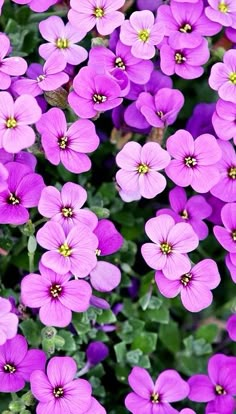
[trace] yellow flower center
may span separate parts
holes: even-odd
[[[188,213],[186,209],[185,209],[181,212],[180,216],[181,214],[181,218],[185,219],[186,220],[189,218]]]
[[[94,9],[94,14],[96,18],[101,18],[103,17],[105,13],[104,9],[103,9],[99,7]]]
[[[183,33],[190,33],[192,30],[192,28],[190,24],[187,23],[185,24],[179,28],[179,31]]]
[[[95,94],[94,93],[93,98],[94,103],[100,104],[106,102],[107,98],[105,95]]]
[[[8,373],[12,374],[16,372],[16,367],[14,365],[10,364],[6,363],[8,364],[5,364],[3,368],[4,368],[4,372],[7,373]]]
[[[73,215],[73,211],[71,207],[65,207],[63,208],[62,208],[61,212],[64,217],[67,218],[72,217]]]
[[[126,68],[124,61],[119,57],[118,56],[115,60],[115,66],[120,69],[125,70]]]
[[[96,249],[95,252],[96,256],[100,256],[101,254],[101,250],[100,249]]]
[[[167,255],[171,253],[172,249],[171,245],[169,245],[169,244],[165,242],[161,244],[160,247],[161,250],[164,255]]]
[[[58,38],[56,41],[56,47],[59,49],[67,49],[69,45],[69,40],[64,38]]]
[[[228,176],[232,179],[235,180],[236,178],[236,167],[234,166],[235,167],[231,167],[228,172]]]
[[[148,173],[149,169],[149,167],[145,164],[140,164],[137,168],[139,174],[144,174]]]
[[[180,64],[184,62],[185,60],[186,62],[186,58],[179,52],[178,51],[175,55],[175,62],[178,64]]]
[[[144,30],[141,30],[138,32],[138,36],[139,40],[143,42],[147,42],[149,40],[150,36],[150,30],[148,29],[142,29]]]
[[[68,144],[68,137],[64,136],[58,139],[58,144],[61,149],[66,149]]]
[[[45,81],[46,76],[44,75],[40,75],[36,78],[37,82],[41,83],[39,82],[42,82],[44,79]]]
[[[59,398],[63,397],[64,393],[64,391],[62,387],[56,387],[55,389],[54,387],[53,394],[55,397],[55,398]]]
[[[161,119],[165,116],[164,115],[163,111],[158,111],[157,114],[160,119]]]
[[[230,73],[229,77],[229,81],[235,85],[236,85],[236,72],[231,72],[233,73]]]
[[[236,241],[236,230],[232,231],[232,237],[233,241]]]
[[[69,257],[72,253],[72,249],[69,247],[67,243],[65,243],[61,245],[58,250],[61,255],[65,257]]]
[[[192,275],[189,273],[187,273],[181,277],[181,283],[186,287],[189,283],[191,279]]]
[[[18,197],[16,197],[16,195],[12,193],[10,193],[10,196],[8,198],[8,203],[14,205],[20,204],[20,201]]]
[[[217,395],[225,395],[226,393],[226,392],[222,386],[220,385],[216,385],[215,387],[215,391]]]
[[[151,396],[151,401],[153,404],[157,404],[160,403],[159,396],[159,394],[157,393],[153,393]]]
[[[229,8],[227,4],[226,5],[224,1],[221,1],[218,6],[218,10],[223,13],[227,13],[229,10]]]
[[[197,160],[193,157],[190,156],[186,157],[184,161],[185,161],[185,165],[190,168],[192,168],[197,165]]]
[[[11,117],[7,119],[6,122],[6,127],[9,128],[15,128],[17,126],[17,122],[15,118]]]
[[[62,291],[62,287],[60,285],[56,284],[54,286],[53,284],[50,288],[50,293],[53,298],[55,298],[59,297]]]

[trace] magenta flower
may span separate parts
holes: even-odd
[[[17,334],[18,322],[18,318],[16,314],[12,313],[12,307],[11,302],[7,299],[0,297],[0,345],[3,345],[8,339],[12,339]]]
[[[191,186],[196,192],[205,193],[209,191],[220,179],[220,175],[216,164],[220,159],[222,155],[222,152],[214,136],[207,134],[200,135],[195,141],[191,134],[184,130],[180,130],[168,138],[167,143],[167,150],[174,159],[170,163],[165,170],[169,178],[176,184],[182,187]]]
[[[208,46],[208,42],[203,38],[199,46],[192,48],[183,48],[181,49],[176,46],[172,47],[167,44],[163,45],[160,50],[160,59],[161,57],[160,65],[162,72],[168,75],[173,75],[175,74],[185,79],[195,79],[199,77],[204,73],[204,69],[202,66],[209,60],[210,54]]]
[[[209,6],[205,8],[205,13],[208,18],[214,22],[220,23],[222,25],[228,27],[232,27],[236,29],[236,5],[234,0],[208,0],[208,2]]]
[[[234,253],[228,253],[225,258],[225,263],[230,273],[230,275],[234,283],[236,283],[236,254]]]
[[[27,125],[37,122],[41,116],[41,110],[36,101],[31,95],[21,95],[14,103],[12,96],[7,92],[0,92],[0,146],[10,153],[16,153],[23,149],[31,146],[35,141],[35,134],[32,128]]]
[[[49,251],[43,254],[42,259],[42,264],[52,270],[56,273],[64,275],[70,272],[76,277],[83,278],[89,275],[90,271],[96,266],[97,261],[95,252],[98,245],[98,240],[89,227],[80,223],[76,224],[68,233],[65,232],[61,224],[55,221],[50,221],[43,226],[37,233],[37,240],[40,245]]]
[[[129,195],[131,199],[130,201],[138,199],[142,197],[150,199],[153,198],[164,190],[166,186],[166,180],[163,175],[158,172],[156,172],[166,167],[170,161],[170,157],[167,151],[163,150],[158,143],[151,142],[146,144],[142,147],[138,142],[128,142],[116,156],[116,163],[121,168],[116,175],[116,179],[123,192]]]
[[[77,65],[87,59],[88,54],[86,50],[82,47],[75,44],[84,38],[86,34],[86,32],[79,30],[75,28],[68,22],[65,26],[62,19],[56,16],[52,16],[47,19],[40,22],[39,25],[39,30],[43,38],[50,42],[45,44],[40,45],[39,50],[40,56],[47,60],[52,54],[55,58],[57,56],[61,57],[62,56],[65,58],[66,62],[73,65]]]
[[[212,118],[216,105],[215,103],[200,103],[196,105],[195,106],[193,112],[191,116],[188,120],[185,129],[189,132],[190,132],[193,137],[196,138],[200,135],[208,133],[214,135],[215,135],[215,132],[211,122]],[[204,117],[202,117],[202,113],[204,113]]]
[[[0,89],[5,90],[9,88],[11,84],[11,76],[18,76],[22,75],[26,72],[27,68],[27,62],[23,58],[19,57],[10,57],[6,58],[9,52],[10,48],[10,41],[8,37],[4,34],[0,34]]]
[[[33,308],[40,308],[39,313],[39,317],[42,323],[48,326],[65,327],[71,322],[72,316],[72,311],[77,312],[83,312],[87,310],[90,305],[90,299],[92,294],[92,290],[88,282],[77,280],[71,280],[71,274],[61,275],[56,273],[42,265],[40,265],[40,271],[41,275],[37,274],[30,274],[24,277],[21,283],[21,297],[23,305]]]
[[[231,102],[236,104],[236,50],[231,49],[227,51],[224,55],[223,59],[223,63],[217,63],[212,66],[211,73],[209,79],[209,84],[211,88],[217,91],[221,99]]]
[[[34,349],[28,350],[27,340],[21,335],[16,335],[15,337],[6,341],[5,344],[0,346],[0,392],[17,392],[24,388],[25,382],[30,380],[31,373],[35,370],[44,370],[45,365],[46,361],[46,356],[43,351]]]
[[[210,291],[219,285],[220,281],[220,276],[216,262],[210,259],[205,259],[197,264],[188,272],[178,277],[174,280],[170,280],[164,276],[164,274],[160,271],[156,271],[155,278],[156,284],[162,295],[169,298],[176,297],[179,293],[183,305],[189,312],[198,312],[210,306],[214,297]]]
[[[20,225],[26,223],[29,219],[29,215],[28,208],[36,207],[38,204],[42,190],[45,186],[41,175],[33,173],[29,166],[14,162],[8,162],[5,166],[9,174],[7,182],[8,186],[7,189],[0,193],[0,224],[9,224]]]
[[[2,7],[4,3],[4,0],[0,0],[0,15],[2,11]]]
[[[31,9],[32,10],[36,12],[43,12],[47,10],[50,7],[58,2],[58,0],[39,0],[41,1],[35,0],[11,0],[14,2],[18,4],[23,5],[27,4]]]
[[[236,341],[236,315],[234,314],[235,315],[231,315],[229,319],[227,321],[226,329],[227,329],[229,336],[231,340]]]
[[[81,209],[87,199],[87,192],[80,185],[68,182],[62,187],[61,192],[56,188],[52,186],[48,186],[42,191],[38,206],[38,209],[41,215],[56,221],[60,223],[67,233],[72,227],[78,223],[86,224],[93,231],[97,225],[98,220],[95,214],[87,209]]]
[[[213,230],[215,236],[218,241],[223,247],[226,250],[231,253],[235,254],[236,252],[236,214],[235,216],[236,203],[228,203],[222,208],[221,212],[221,216],[224,227],[220,226],[214,226]]]
[[[93,397],[92,398],[92,402],[89,409],[87,409],[89,410],[83,413],[84,414],[106,414],[106,411],[97,400]]]
[[[157,211],[156,216],[163,214],[168,214],[172,216],[176,223],[181,222],[189,223],[200,240],[205,239],[208,235],[208,227],[202,220],[211,215],[212,209],[203,196],[197,195],[191,197],[187,201],[187,196],[185,190],[180,187],[176,187],[169,191],[169,200],[171,209],[161,209]]]
[[[80,30],[88,32],[96,25],[97,32],[104,36],[111,34],[115,29],[121,25],[124,19],[124,14],[116,10],[123,6],[126,0],[90,0],[89,2],[86,0],[80,0],[79,4],[77,0],[71,0],[70,4],[71,8],[68,14],[68,18],[71,24]]]
[[[217,102],[215,111],[212,118],[212,123],[215,131],[218,137],[223,140],[230,140],[232,137],[234,140],[234,144],[236,144],[236,125],[235,121],[236,117],[236,105],[233,103],[224,101],[220,98]]]
[[[148,220],[145,226],[145,231],[147,235],[153,243],[146,243],[142,246],[141,251],[143,257],[147,264],[153,269],[158,270],[162,270],[164,275],[171,280],[175,280],[177,277],[189,272],[191,268],[190,260],[186,254],[187,253],[197,248],[199,242],[197,236],[189,223],[175,223],[174,219],[170,216],[166,214],[163,214],[157,217]]]
[[[200,402],[207,402],[207,413],[216,412],[227,414],[233,414],[235,406],[235,402],[233,396],[236,395],[236,380],[235,376],[236,362],[236,357],[229,357],[222,354],[216,354],[210,358],[208,364],[208,376],[201,374],[192,376],[189,380],[190,392],[188,398],[193,401]]]
[[[76,409],[76,414],[85,414],[92,404],[91,390],[91,386],[88,381],[81,379],[74,379],[77,369],[76,363],[74,359],[70,357],[53,357],[49,362],[47,368],[47,374],[39,370],[33,372],[30,378],[31,390],[34,396],[39,402],[36,409],[36,414],[44,414],[51,411],[54,414],[63,414],[72,412]]]
[[[222,151],[222,157],[220,161],[218,161],[217,165],[221,176],[218,182],[210,191],[213,195],[223,201],[228,202],[232,202],[236,201],[236,154],[233,145],[229,142],[219,141],[218,143]]]
[[[177,414],[178,412],[168,403],[179,401],[187,397],[189,392],[189,387],[188,385],[175,370],[166,370],[162,372],[154,383],[148,372],[144,369],[139,367],[134,367],[131,372],[128,378],[129,384],[134,391],[128,394],[125,400],[125,407],[133,414],[142,414],[147,413],[154,414],[160,414],[164,413],[169,414]]]
[[[80,173],[90,170],[91,166],[91,162],[89,158],[86,154],[96,150],[99,144],[99,139],[96,133],[94,124],[88,120],[79,120],[71,124],[67,130],[67,122],[63,111],[57,108],[52,108],[47,113],[43,114],[40,120],[37,124],[37,128],[41,135],[42,143],[47,159],[54,165],[58,165],[61,161],[65,168],[74,173]]]
[[[89,60],[88,65],[93,67],[96,71],[99,67],[103,68],[112,74],[116,69],[120,69],[128,75],[129,80],[137,84],[145,84],[149,81],[151,74],[153,70],[153,63],[150,61],[146,61],[137,58],[132,55],[130,47],[123,44],[118,40],[115,53],[107,48],[102,46],[94,47],[90,50],[89,55]]]
[[[159,21],[156,24],[155,21],[154,14],[148,10],[141,11],[137,11],[131,14],[130,19],[125,21],[121,26],[120,37],[121,42],[128,46],[131,46],[131,52],[136,58],[145,59],[150,59],[154,57],[155,53],[155,46],[159,44],[163,40],[165,33],[165,29],[164,25],[160,24]]]
[[[66,66],[66,60],[64,56],[58,54],[56,55],[50,55],[48,59],[43,66],[37,63],[30,65],[26,73],[29,78],[22,78],[14,82],[14,91],[20,95],[26,92],[35,97],[43,93],[43,91],[52,91],[57,89],[69,81],[69,75],[63,72]]]
[[[110,220],[103,219],[99,221],[94,233],[97,237],[99,242],[97,248],[96,253],[98,257],[103,256],[110,255],[118,251],[122,246],[124,241],[122,236],[116,229],[114,225]],[[97,290],[101,292],[108,292],[112,290],[118,286],[120,282],[121,278],[121,273],[118,267],[108,262],[102,261],[104,260],[99,260],[94,268],[90,273],[90,280],[93,287]]]
[[[137,107],[150,125],[159,128],[163,128],[174,123],[177,117],[179,112],[184,104],[184,96],[179,90],[167,88],[162,88],[153,96],[149,93],[141,93],[136,103]]]
[[[8,171],[5,166],[1,163],[0,164],[0,192],[1,192],[7,189],[8,185],[7,182],[8,176],[8,174],[9,176]]]
[[[171,47],[181,49],[198,47],[202,42],[203,36],[211,36],[217,33],[221,30],[221,26],[217,23],[213,22],[206,17],[204,13],[204,8],[203,1],[200,0],[196,3],[184,3],[184,5],[180,2],[172,1],[170,6],[166,5],[163,5],[158,8],[157,15],[157,20],[165,26],[165,36],[168,36],[168,42]]]
[[[25,151],[21,151],[16,154],[6,152],[4,149],[0,149],[0,162],[5,165],[6,164],[9,162],[17,162],[28,166],[31,170],[33,172],[35,171],[36,163],[37,165],[37,160],[35,156],[31,153]]]
[[[92,118],[101,112],[104,112],[118,106],[122,103],[122,98],[120,98],[121,90],[117,82],[110,76],[97,74],[95,70],[90,67],[83,67],[74,79],[73,84],[74,90],[69,94],[68,101],[72,108],[79,117],[84,118]]]
[[[236,29],[235,29],[228,27],[225,32],[226,35],[228,39],[232,41],[234,43],[236,43]]]

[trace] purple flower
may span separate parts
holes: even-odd
[[[115,29],[121,25],[124,19],[124,14],[116,10],[123,6],[126,0],[90,0],[89,2],[86,0],[80,0],[79,5],[77,0],[71,0],[71,8],[68,14],[68,18],[72,25],[79,29],[88,32],[96,25],[97,31],[102,35],[107,35],[112,33]]]
[[[83,224],[76,224],[67,234],[61,225],[55,221],[50,221],[43,226],[37,233],[37,240],[40,245],[49,251],[43,254],[42,259],[42,264],[57,273],[64,275],[70,272],[77,278],[83,278],[87,276],[97,263],[95,251],[97,247],[98,243],[97,237],[94,235],[89,227]]]
[[[41,371],[37,370],[33,372],[30,378],[31,390],[34,396],[39,402],[36,409],[36,414],[44,414],[51,411],[54,414],[62,414],[74,412],[76,406],[76,414],[85,414],[92,404],[91,390],[91,386],[88,381],[81,379],[74,379],[77,369],[76,363],[72,357],[53,357],[49,362],[47,368],[47,374]]]
[[[80,185],[68,182],[61,188],[61,194],[58,189],[52,186],[49,186],[43,189],[38,205],[38,209],[41,215],[56,221],[60,223],[67,233],[72,227],[78,223],[86,224],[93,231],[97,225],[98,220],[95,214],[87,209],[81,209],[87,198],[87,192]]]
[[[170,280],[164,276],[164,275],[161,271],[157,271],[155,275],[155,279],[157,286],[161,293],[163,295],[168,298],[172,298],[180,294],[183,306],[190,312],[198,312],[210,306],[214,297],[210,291],[219,285],[220,281],[220,276],[216,262],[210,259],[205,259],[197,264],[188,272],[182,275],[174,280]]]
[[[230,275],[234,283],[236,283],[236,254],[234,253],[228,253],[225,258],[225,263],[230,273]]]
[[[191,135],[195,138],[196,138],[200,135],[205,134],[210,134],[214,135],[215,133],[211,120],[215,109],[215,103],[198,103],[194,108],[193,112],[191,116],[187,121],[186,130],[190,132]],[[204,113],[204,117],[203,118],[202,113]]]
[[[0,15],[2,11],[2,7],[4,3],[4,0],[0,0]]]
[[[190,133],[184,130],[180,130],[168,138],[167,143],[167,150],[174,159],[170,163],[165,170],[169,178],[176,184],[182,187],[191,186],[196,192],[205,193],[209,191],[220,179],[220,175],[218,169],[215,164],[219,161],[222,155],[222,152],[214,136],[207,134],[200,135],[195,141]]]
[[[9,174],[7,182],[8,186],[7,189],[0,193],[0,224],[9,224],[20,225],[26,223],[29,219],[29,215],[28,208],[36,207],[38,204],[42,190],[45,186],[41,175],[33,173],[29,166],[14,162],[8,162],[5,166]]]
[[[68,101],[72,108],[79,117],[84,118],[94,118],[98,113],[107,111],[118,106],[122,103],[122,98],[120,98],[121,90],[117,82],[110,76],[97,74],[95,70],[90,67],[83,67],[74,79],[73,83],[74,91],[69,94]]]
[[[154,14],[149,10],[145,10],[141,11],[137,11],[131,14],[130,19],[125,21],[121,26],[120,37],[121,42],[128,46],[131,46],[131,52],[136,58],[145,59],[150,59],[154,57],[155,53],[155,46],[159,44],[163,40],[165,32],[165,26],[159,23],[159,20],[156,24],[155,21]]]
[[[17,334],[18,322],[18,317],[13,313],[12,312],[12,307],[11,302],[7,299],[0,297],[0,345],[3,345],[8,339],[12,339]]]
[[[217,22],[224,26],[236,28],[236,5],[234,0],[208,0],[208,2],[209,6],[205,8],[205,13],[208,18],[214,22]]]
[[[90,408],[84,413],[82,414],[106,414],[106,411],[97,400],[93,397],[92,398],[92,402]],[[65,413],[60,413],[63,414]]]
[[[57,108],[52,108],[47,113],[43,114],[40,120],[37,124],[37,128],[41,135],[42,143],[47,158],[53,165],[57,165],[61,162],[65,168],[74,173],[80,173],[90,170],[91,166],[91,162],[89,158],[86,154],[95,150],[99,144],[99,139],[96,133],[95,126],[91,121],[85,120],[79,120],[71,124],[67,130],[67,122],[63,111]]]
[[[150,125],[159,128],[165,127],[174,123],[177,117],[179,112],[184,104],[184,96],[179,90],[167,88],[162,88],[153,96],[149,93],[141,93],[136,103],[137,107]]]
[[[46,61],[51,55],[55,57],[59,56],[59,58],[64,57],[67,63],[73,65],[77,65],[87,59],[88,54],[86,50],[82,47],[75,44],[85,37],[86,32],[79,30],[75,28],[68,22],[65,26],[62,19],[56,16],[52,16],[47,19],[40,22],[39,25],[39,30],[43,38],[51,43],[42,44],[39,48],[39,53]]]
[[[31,9],[32,10],[36,12],[43,12],[47,10],[48,8],[57,3],[58,3],[58,0],[40,0],[40,2],[37,0],[11,0],[14,2],[18,4],[23,5],[27,4]]]
[[[229,27],[229,28],[226,29],[225,33],[228,39],[232,41],[234,43],[236,43],[236,29],[234,29]]]
[[[166,5],[163,5],[158,8],[157,15],[157,21],[162,23],[165,27],[165,36],[168,36],[169,45],[175,49],[196,48],[202,43],[203,36],[212,36],[220,31],[221,27],[218,23],[214,23],[205,16],[203,4],[202,0],[200,0],[196,3],[184,3],[172,1],[170,6]]]
[[[136,1],[138,9],[143,10],[150,10],[154,12],[155,12],[160,5],[163,4],[163,0],[138,0]]]
[[[31,153],[23,151],[21,151],[16,154],[9,153],[4,150],[5,149],[0,149],[0,162],[5,165],[6,164],[9,162],[17,162],[28,166],[31,170],[33,172],[35,171],[36,163],[37,165],[37,160],[35,156]]]
[[[206,218],[211,214],[212,210],[211,206],[206,201],[203,196],[197,195],[191,197],[187,201],[187,196],[185,190],[180,187],[176,187],[169,191],[169,199],[170,205],[172,210],[168,209],[161,209],[157,211],[156,216],[163,214],[168,214],[172,216],[176,222],[184,222],[190,224],[200,240],[205,239],[208,235],[208,227],[202,220]]]
[[[10,57],[6,58],[6,56],[9,52],[10,48],[10,41],[8,37],[4,34],[0,34],[0,89],[4,90],[9,88],[11,84],[11,76],[18,76],[22,75],[26,72],[27,68],[27,63],[23,58],[19,57]]]
[[[161,373],[154,383],[149,374],[145,369],[138,367],[134,367],[131,372],[128,378],[129,384],[134,391],[128,394],[125,400],[125,407],[133,414],[142,414],[146,413],[155,414],[178,414],[177,410],[173,409],[169,403],[179,401],[187,397],[189,391],[189,387],[188,385],[175,370],[166,370]]]
[[[9,176],[8,171],[5,166],[1,163],[0,164],[0,192],[1,192],[7,189],[8,185],[7,184],[8,174]]]
[[[224,55],[223,59],[223,63],[217,63],[212,66],[211,73],[209,79],[209,84],[212,89],[218,91],[220,98],[226,101],[232,102],[232,103],[236,104],[236,50],[231,50],[227,51]]]
[[[218,241],[223,247],[226,250],[231,253],[235,254],[236,252],[236,214],[235,216],[236,203],[228,203],[222,208],[221,212],[221,216],[224,227],[220,226],[215,226],[213,230],[215,236]]]
[[[48,59],[43,66],[37,63],[30,65],[26,73],[29,78],[22,78],[14,82],[14,91],[20,95],[26,92],[35,97],[43,93],[43,91],[52,91],[57,89],[64,84],[68,82],[69,78],[67,74],[63,72],[66,66],[66,60],[64,56],[58,54],[56,55],[50,55]]]
[[[162,214],[161,216],[148,220],[145,226],[145,231],[147,235],[153,243],[146,243],[142,246],[141,251],[143,257],[147,264],[153,269],[158,270],[162,270],[164,275],[171,280],[175,280],[177,277],[189,272],[191,268],[190,260],[186,254],[187,253],[197,248],[199,242],[197,236],[189,223],[176,223],[172,217],[166,214]]]
[[[35,134],[32,128],[27,125],[37,122],[41,116],[41,110],[36,101],[31,95],[21,95],[14,103],[12,96],[7,92],[0,92],[0,146],[10,153],[16,153],[25,148],[29,147],[35,143]]]
[[[163,45],[160,50],[160,56],[161,60],[160,62],[161,70],[167,75],[171,75],[175,74],[185,79],[194,79],[200,77],[204,73],[204,69],[201,66],[207,62],[210,56],[208,45],[208,43],[204,38],[200,44],[200,45],[194,48],[183,48],[181,49],[176,46],[172,47],[167,44]]]
[[[102,342],[98,341],[94,341],[89,344],[86,351],[87,360],[91,366],[94,366],[98,364],[105,359],[106,359],[109,353],[109,350],[107,346]]]
[[[190,388],[190,393],[188,397],[190,400],[198,402],[207,402],[207,413],[214,412],[218,412],[224,414],[233,414],[235,406],[235,402],[233,396],[236,395],[236,380],[235,376],[236,362],[236,358],[226,356],[222,354],[216,354],[209,359],[208,366],[208,376],[201,374],[192,376],[188,381]]]
[[[226,329],[227,329],[229,336],[231,340],[236,341],[236,315],[234,314],[235,315],[231,315],[229,319],[227,321]]]
[[[15,337],[6,341],[5,344],[0,346],[0,392],[17,392],[24,388],[25,382],[30,380],[30,376],[33,371],[38,370],[44,370],[45,365],[46,361],[46,356],[43,351],[34,349],[28,350],[27,342],[25,338],[20,335],[16,335]]]
[[[164,168],[169,164],[170,160],[168,152],[162,149],[158,143],[151,142],[146,144],[142,147],[138,142],[128,142],[116,156],[116,163],[121,168],[116,175],[116,179],[123,192],[130,195],[130,201],[139,199],[142,197],[150,199],[153,198],[164,190],[166,186],[166,180],[163,175],[158,172],[156,172]]]
[[[114,225],[110,220],[103,219],[99,221],[97,226],[94,232],[98,239],[98,246],[96,250],[97,257],[103,256],[110,255],[118,251],[121,247],[124,241],[122,236],[116,229]],[[90,280],[93,287],[97,290],[103,292],[107,292],[112,290],[118,286],[120,282],[121,278],[121,273],[118,267],[108,262],[102,260],[97,262],[96,267],[94,267],[90,273]]]
[[[90,300],[92,292],[90,285],[86,281],[76,280],[71,280],[71,274],[61,275],[56,273],[42,265],[40,265],[40,271],[41,275],[37,274],[30,274],[24,277],[21,283],[21,297],[23,305],[33,308],[40,308],[39,313],[39,317],[42,323],[48,326],[65,327],[71,322],[72,316],[72,311],[77,312],[83,312],[87,310],[90,305]]]
[[[93,67],[96,71],[100,67],[105,68],[108,72],[112,74],[116,68],[120,69],[127,74],[128,78],[133,82],[137,84],[145,84],[149,81],[151,74],[153,70],[153,63],[150,61],[146,61],[137,58],[132,55],[130,47],[125,45],[118,41],[116,45],[116,49],[115,53],[105,47],[100,46],[94,47],[90,51],[89,56],[89,60],[88,65]]]
[[[232,202],[236,201],[236,154],[233,145],[229,142],[219,141],[218,144],[222,151],[222,157],[220,161],[218,161],[217,166],[221,176],[218,182],[210,191],[214,196],[225,202]]]
[[[217,102],[215,111],[212,118],[212,123],[215,131],[218,137],[223,140],[230,140],[232,137],[234,140],[235,145],[236,143],[236,121],[235,123],[236,115],[236,105],[233,103],[224,101],[220,98]]]

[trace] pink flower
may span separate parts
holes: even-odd
[[[229,319],[227,321],[226,329],[227,329],[229,336],[231,340],[236,341],[236,315],[234,314],[235,315],[231,315]]]
[[[70,357],[53,357],[49,362],[47,368],[47,374],[41,371],[37,370],[33,372],[30,378],[31,390],[34,396],[39,402],[36,409],[36,414],[44,414],[51,411],[54,414],[62,414],[74,412],[76,406],[76,414],[85,414],[92,404],[91,387],[90,383],[88,381],[81,379],[74,379],[77,369],[76,363],[74,359]]]
[[[148,372],[144,369],[139,367],[134,367],[131,372],[128,378],[129,383],[133,390],[125,399],[125,407],[133,414],[145,414],[143,413],[152,414],[174,414],[178,412],[168,403],[179,401],[187,397],[189,391],[189,387],[188,385],[175,370],[166,370],[161,373],[154,383]]]
[[[63,111],[57,108],[52,108],[47,113],[43,114],[40,120],[37,124],[37,128],[42,136],[42,145],[45,151],[47,159],[54,165],[58,165],[61,161],[65,168],[74,173],[79,173],[87,171],[91,168],[91,162],[89,158],[86,154],[95,150],[99,144],[99,139],[96,133],[94,124],[88,120],[79,120],[71,124],[67,130],[67,125],[66,118]]]
[[[40,245],[49,251],[43,254],[42,259],[42,264],[52,270],[56,273],[64,275],[70,272],[76,277],[84,278],[89,275],[90,271],[96,266],[97,261],[95,252],[98,245],[98,240],[89,227],[83,224],[77,224],[66,234],[61,224],[55,221],[50,221],[43,226],[37,233],[37,240]]]
[[[208,0],[208,2],[209,6],[205,8],[205,13],[208,18],[213,22],[217,22],[227,27],[231,27],[236,29],[236,7],[235,0]]]
[[[40,264],[40,269],[41,275],[37,274],[30,274],[24,277],[21,283],[21,293],[22,303],[27,306],[33,308],[40,308],[39,313],[39,317],[42,323],[48,326],[65,327],[71,322],[72,316],[72,311],[77,312],[83,312],[87,310],[90,305],[90,301],[92,290],[90,286],[86,281],[76,280],[71,280],[71,274],[60,275]]]
[[[187,253],[197,248],[199,242],[197,237],[190,224],[184,223],[175,223],[174,219],[168,215],[164,214],[155,218],[149,219],[145,226],[145,231],[147,235],[153,243],[146,243],[142,246],[141,251],[143,257],[146,262],[152,269],[161,270],[166,277],[174,281],[177,277],[189,272],[191,268],[190,260],[186,254]]]
[[[217,63],[212,66],[211,73],[209,79],[209,84],[212,89],[218,91],[220,98],[226,101],[232,102],[232,103],[236,104],[236,50],[231,49],[227,51],[224,55],[223,59],[223,63]]]
[[[156,172],[166,167],[170,161],[170,157],[167,151],[161,148],[158,143],[151,142],[146,144],[142,147],[138,142],[128,142],[123,148],[116,157],[116,163],[122,169],[117,172],[116,176],[117,184],[121,187],[122,193],[129,196],[129,201],[140,199],[142,197],[150,199],[153,198],[164,190],[166,186],[166,180],[164,176],[158,172]]]
[[[0,297],[0,345],[2,345],[7,341],[5,340],[13,338],[17,333],[18,323],[18,318],[15,314],[11,312],[12,308],[10,301],[4,298]]]
[[[208,307],[212,303],[213,297],[211,291],[219,285],[220,281],[220,275],[215,261],[206,258],[197,264],[188,272],[182,275],[174,280],[170,280],[164,276],[164,275],[161,271],[157,271],[155,275],[156,283],[162,295],[169,298],[176,297],[179,293],[184,307],[191,312],[198,312]]]
[[[43,38],[50,42],[40,45],[39,49],[39,53],[46,61],[52,54],[55,58],[57,56],[65,58],[66,62],[73,65],[77,65],[87,59],[88,54],[86,50],[82,47],[75,44],[85,37],[86,32],[76,29],[68,22],[65,26],[62,19],[56,16],[52,16],[47,19],[40,22],[39,27],[40,32]]]
[[[180,130],[168,138],[167,143],[167,150],[174,159],[169,164],[165,170],[169,178],[176,184],[182,187],[191,186],[196,192],[205,193],[209,191],[220,179],[220,175],[217,166],[215,165],[221,158],[222,152],[214,136],[207,134],[200,135],[195,141],[191,134],[184,130]]]
[[[11,0],[14,2],[18,4],[23,5],[28,4],[31,9],[32,10],[36,12],[41,12],[45,11],[50,7],[55,4],[58,3],[58,0],[19,0]]]
[[[235,215],[236,207],[236,203],[229,203],[224,206],[223,207],[221,211],[221,216],[224,227],[220,226],[215,226],[213,230],[215,236],[218,241],[223,247],[224,249],[233,254],[236,255],[236,213]]]
[[[126,0],[90,0],[88,3],[88,0],[71,0],[70,4],[71,8],[68,14],[68,18],[71,24],[80,30],[88,32],[96,25],[97,31],[102,35],[107,35],[112,33],[115,29],[121,25],[124,19],[124,14],[116,10],[123,6]]]
[[[131,53],[137,58],[146,59],[150,59],[154,57],[155,53],[155,46],[159,44],[163,40],[165,32],[164,24],[163,26],[160,22],[155,23],[154,14],[148,10],[141,11],[137,11],[131,14],[130,19],[124,22],[121,27],[120,38],[121,42],[128,46],[131,46]]]
[[[87,225],[93,231],[97,225],[98,220],[95,214],[87,209],[81,209],[87,198],[87,193],[80,185],[68,182],[61,188],[61,194],[58,189],[52,186],[48,186],[42,191],[38,206],[38,209],[41,215],[56,221],[60,223],[67,232],[74,227],[78,222]]]
[[[10,48],[10,41],[8,37],[4,34],[0,34],[0,89],[5,90],[9,88],[11,84],[11,76],[18,76],[22,75],[26,72],[27,68],[27,62],[23,58],[19,57],[11,57],[5,58],[9,52]]]
[[[35,134],[32,128],[27,125],[33,124],[39,120],[41,116],[41,110],[35,99],[29,95],[21,95],[14,103],[12,96],[7,92],[0,92],[0,147],[3,147],[7,152],[16,153],[25,148],[29,147],[35,143]]]
[[[1,192],[7,189],[8,185],[7,182],[8,176],[8,174],[9,176],[8,171],[5,166],[1,163],[0,164],[0,192]]]

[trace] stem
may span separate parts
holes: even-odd
[[[47,17],[54,16],[65,17],[67,15],[67,11],[66,10],[62,10],[60,11],[48,12],[42,13],[32,14],[29,19],[29,22],[32,23],[36,23],[41,21],[42,20],[46,19]]]
[[[29,261],[29,272],[32,273],[34,272],[34,253],[28,253]]]
[[[41,224],[47,222],[47,219],[45,218],[41,218],[43,219],[40,219],[34,223],[35,228],[36,227]]]

